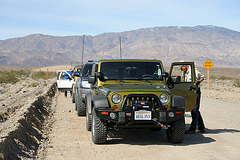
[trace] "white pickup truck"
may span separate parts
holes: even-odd
[[[65,71],[67,70],[58,70],[56,71],[57,75],[57,86],[59,91],[72,91],[72,88],[74,83],[74,79],[70,74],[69,76],[70,78],[69,79],[65,79],[65,74],[69,74]]]

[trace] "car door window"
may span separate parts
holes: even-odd
[[[193,82],[192,69],[191,70],[192,66],[190,65],[174,65],[172,69],[172,76],[180,76],[181,78],[181,83],[191,83]]]

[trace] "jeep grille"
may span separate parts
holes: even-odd
[[[146,110],[153,111],[157,110],[159,111],[163,110],[163,107],[159,99],[156,95],[152,94],[130,94],[125,96],[121,107],[121,111],[129,111]]]

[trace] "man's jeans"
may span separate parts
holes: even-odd
[[[193,110],[191,111],[192,121],[191,123],[190,130],[196,130],[196,127],[198,123],[198,129],[200,129],[200,130],[205,128],[202,117],[199,110],[200,104],[200,99],[201,95],[200,88],[197,92],[197,100]]]

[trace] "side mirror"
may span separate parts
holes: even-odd
[[[165,78],[169,77],[169,73],[167,72],[165,72],[160,75],[163,77],[167,77]]]
[[[78,72],[74,72],[74,76],[79,77],[80,77],[80,73],[77,71]]]
[[[103,73],[99,72],[96,72],[96,77],[99,78],[100,81],[103,81],[104,79]]]
[[[179,76],[171,76],[173,77],[169,77],[167,81],[167,87],[168,85],[169,89],[173,89],[174,88],[174,84],[180,84],[181,82],[181,77]]]
[[[88,79],[88,83],[93,84],[94,84],[96,80],[95,76],[89,76]]]

